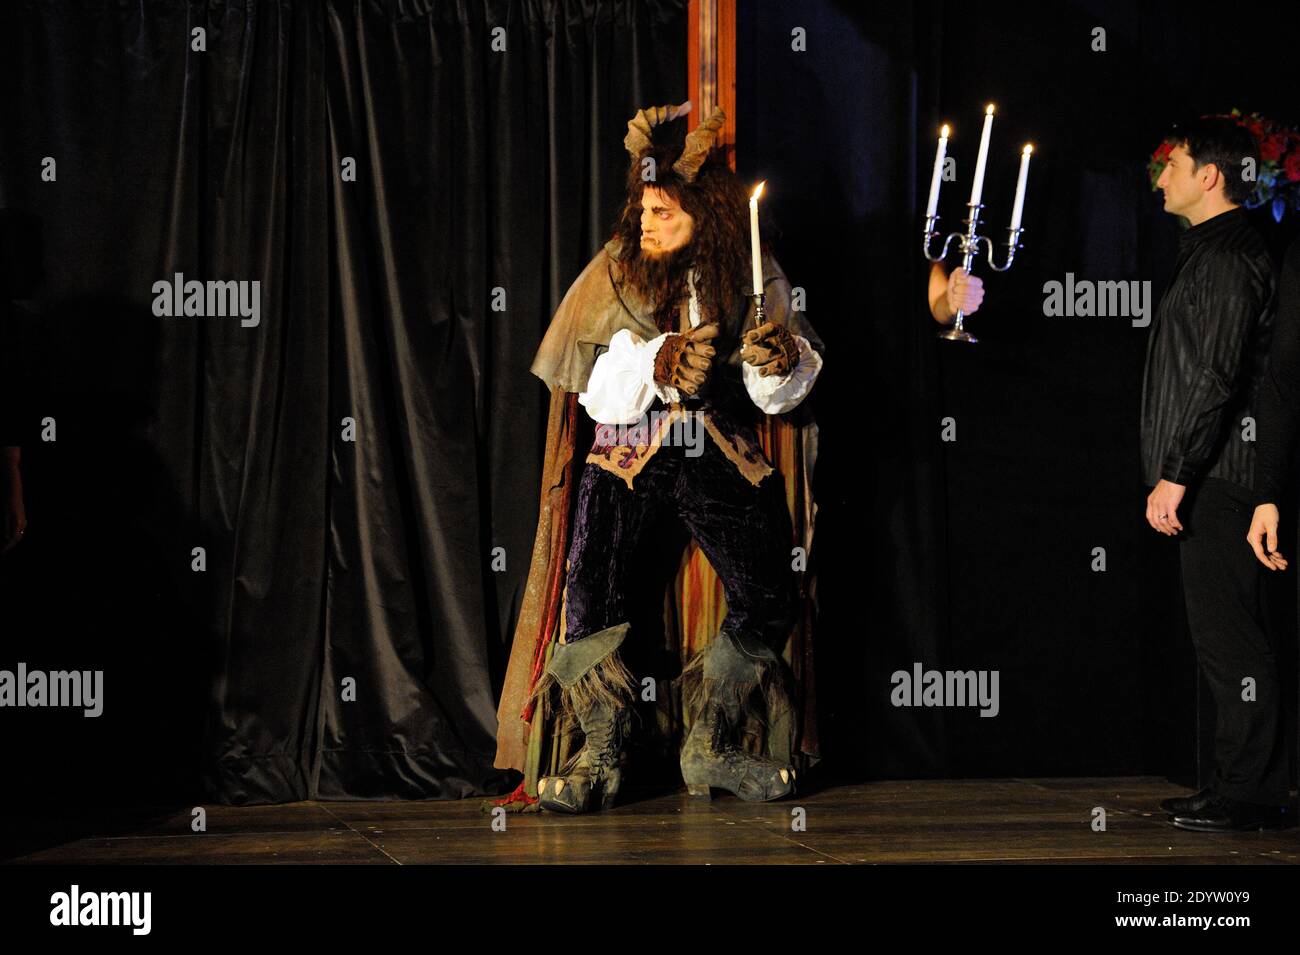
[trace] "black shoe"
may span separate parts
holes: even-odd
[[[1226,832],[1286,828],[1290,821],[1289,807],[1255,804],[1215,795],[1202,808],[1173,816],[1174,827],[1188,830],[1208,832]]]
[[[1171,815],[1181,815],[1201,810],[1215,794],[1212,787],[1208,787],[1193,795],[1186,797],[1175,797],[1162,800],[1159,805],[1162,810]]]

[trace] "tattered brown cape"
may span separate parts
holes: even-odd
[[[618,330],[626,327],[647,341],[659,335],[651,309],[621,283],[618,240],[611,240],[593,259],[570,288],[554,316],[530,369],[551,388],[537,533],[498,712],[498,743],[494,766],[523,771],[525,779],[514,793],[493,803],[513,810],[535,808],[537,779],[562,766],[575,742],[575,728],[557,712],[529,710],[528,699],[564,626],[563,605],[571,516],[587,449],[576,444],[586,411],[577,404],[577,394],[585,389],[595,360]],[[815,698],[812,635],[816,598],[812,551],[816,506],[812,499],[811,480],[816,457],[818,430],[805,401],[790,414],[762,416],[757,435],[767,458],[783,478],[796,544],[803,547],[807,569],[800,574],[801,614],[783,652],[794,678],[794,714],[773,716],[766,741],[762,726],[746,735],[751,750],[765,743],[774,758],[787,759],[798,769],[806,769],[819,759]],[[675,644],[683,665],[718,632],[727,611],[721,583],[695,541],[688,542],[665,605],[665,633]],[[765,315],[808,339],[815,351],[823,354],[825,347],[800,310],[791,310],[791,286],[774,258],[764,255]],[[740,368],[739,339],[744,329],[753,327],[753,300],[744,311],[730,317],[715,344],[725,363]],[[676,686],[659,702],[658,730],[673,740],[681,730],[680,692]]]

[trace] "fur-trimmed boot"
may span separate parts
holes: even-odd
[[[730,634],[722,632],[687,665],[682,674],[683,708],[692,725],[681,750],[680,767],[690,795],[709,798],[711,787],[728,790],[745,801],[771,801],[795,793],[795,772],[793,767],[777,760],[752,755],[737,745],[736,738],[746,714],[767,722],[767,714],[756,707],[785,693],[780,660],[772,650],[757,644],[745,648]],[[763,699],[755,705],[755,694]]]
[[[618,651],[630,626],[625,623],[596,632],[572,643],[556,644],[545,672],[533,694],[537,696],[548,694],[552,686],[559,683],[565,712],[576,719],[586,737],[580,751],[568,760],[560,774],[539,779],[538,795],[540,807],[556,812],[581,813],[588,811],[595,799],[600,810],[612,806],[621,784],[623,744],[629,732],[635,694],[635,680],[623,663]]]

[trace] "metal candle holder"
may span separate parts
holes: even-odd
[[[978,253],[980,243],[985,242],[988,264],[996,272],[1004,272],[1011,268],[1024,228],[1008,229],[1005,263],[1000,266],[994,262],[992,241],[988,237],[978,235],[979,215],[985,205],[967,203],[968,217],[964,221],[967,231],[950,233],[944,240],[942,248],[938,255],[931,255],[930,248],[933,240],[941,234],[935,229],[939,219],[938,215],[926,216],[923,240],[923,253],[928,261],[936,263],[946,259],[951,244],[954,239],[958,241],[963,260],[962,267],[969,273]],[[963,329],[963,312],[959,310],[956,314],[954,326],[938,334],[943,339],[976,343],[978,339]]]
[[[750,295],[755,304],[754,327],[756,329],[762,326],[765,320],[765,293],[760,293]]]

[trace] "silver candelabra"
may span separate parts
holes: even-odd
[[[967,203],[968,218],[964,220],[966,232],[952,232],[944,239],[942,248],[938,255],[932,255],[930,250],[933,240],[941,234],[935,229],[939,219],[938,215],[926,216],[923,243],[923,253],[928,261],[935,263],[943,261],[948,255],[950,244],[957,239],[962,256],[962,267],[968,274],[977,257],[980,243],[985,242],[988,264],[996,272],[1005,272],[1012,266],[1024,228],[1007,229],[1006,261],[1000,266],[994,261],[992,241],[988,237],[978,235],[979,215],[985,205]],[[958,310],[952,327],[938,334],[940,338],[956,341],[975,343],[978,339],[963,329],[963,311]]]

